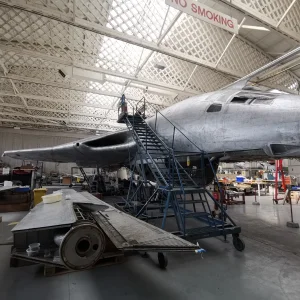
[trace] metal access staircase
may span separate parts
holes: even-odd
[[[204,162],[207,157],[203,151],[199,149],[198,155],[200,159],[200,166],[198,166],[197,173],[201,175],[202,180],[198,181],[194,178],[192,169],[186,168],[179,162],[178,157],[186,157],[191,154],[179,154],[174,151],[174,138],[177,128],[168,120],[173,126],[173,141],[171,147],[166,144],[162,137],[157,134],[155,130],[150,127],[145,120],[145,111],[141,113],[141,109],[136,109],[137,112],[131,115],[127,114],[120,115],[118,122],[125,122],[131,132],[138,149],[136,156],[133,161],[131,172],[132,176],[128,195],[123,208],[138,217],[148,220],[154,218],[162,218],[162,223],[161,227],[165,228],[167,219],[171,216],[175,218],[177,226],[176,234],[191,240],[207,237],[223,235],[225,237],[231,233],[234,237],[235,241],[241,241],[238,237],[241,230],[228,215],[220,202],[216,201],[207,189],[203,180],[205,177],[205,166]],[[218,218],[216,218],[212,209],[211,204],[220,211]],[[141,175],[139,180],[134,180],[134,175],[137,173]],[[144,99],[143,107],[146,108],[146,103]],[[143,190],[143,197],[140,196]],[[157,110],[156,119],[159,112]],[[152,176],[152,181],[148,180]],[[156,183],[154,187],[152,182]]]

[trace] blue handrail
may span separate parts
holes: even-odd
[[[225,211],[223,205],[223,196],[222,198],[223,193],[222,189],[218,180],[211,160],[208,155],[205,151],[201,149],[192,141],[179,129],[177,128],[175,124],[171,121],[164,115],[161,112],[154,108],[156,117],[155,118],[155,134],[157,131],[157,115],[159,114],[173,126],[173,132],[172,145],[173,159],[178,163],[179,163],[175,157],[174,152],[174,143],[175,133],[177,129],[193,146],[194,146],[199,150],[199,154],[203,155],[207,157],[211,168],[213,173],[214,179],[217,184],[218,188],[220,192],[221,200],[221,205],[218,201],[214,201],[220,209],[222,212],[223,219],[224,218],[226,214],[230,221],[235,225],[234,221],[227,215]],[[137,104],[141,102],[143,99],[144,103],[143,106],[144,110],[144,114],[145,116],[146,107],[146,103],[149,104],[146,100],[144,96]],[[180,180],[180,185],[183,193],[185,196],[184,189],[184,188]],[[177,164],[176,167],[177,169]]]
[[[206,153],[201,149],[192,141],[179,129],[178,128],[178,127],[164,115],[159,111],[156,109],[155,108],[156,112],[155,126],[155,130],[156,132],[157,122],[157,115],[158,113],[173,126],[173,131],[172,146],[173,149],[174,143],[175,132],[176,130],[178,131],[194,146],[198,149],[201,154],[202,154]]]

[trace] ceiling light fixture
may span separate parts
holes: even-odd
[[[270,31],[268,28],[260,26],[243,25],[242,25],[242,28],[245,29],[249,29],[263,31]]]

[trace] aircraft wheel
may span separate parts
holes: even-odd
[[[162,269],[166,269],[166,268],[168,264],[168,259],[166,255],[167,254],[161,253],[163,252],[158,252],[158,259],[159,267]]]
[[[243,240],[237,236],[233,236],[233,244],[236,250],[240,251],[241,253],[245,248],[245,244]]]

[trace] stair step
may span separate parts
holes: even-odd
[[[147,141],[137,141],[141,144],[145,145],[148,144],[146,145],[151,145],[151,144],[152,143],[152,145],[157,147],[162,147],[166,148],[164,146],[158,143],[154,143],[150,142],[150,141],[145,142]]]
[[[152,144],[153,146],[160,147],[164,147],[165,148],[165,146],[162,146],[164,145],[158,143],[154,143],[150,141],[143,141],[143,143],[142,141],[143,145],[147,145],[145,144],[150,145]]]
[[[198,193],[203,193],[203,188],[194,186],[188,186],[184,187],[184,189],[185,193],[189,192]],[[181,192],[181,188],[179,187],[174,187],[172,190],[176,192]]]
[[[137,135],[141,136],[143,135],[147,136],[146,135],[149,137],[155,137],[157,136],[153,133],[149,131],[147,132],[143,130],[140,131],[136,130],[134,131],[138,134]]]
[[[169,152],[164,146],[157,144],[151,145],[147,143],[147,147],[153,147],[162,148],[167,151]],[[144,147],[146,147],[146,143],[142,143]]]
[[[187,212],[182,214],[186,217],[185,218],[201,217],[205,217],[210,216],[210,214],[206,212]]]
[[[143,145],[146,149],[147,146],[147,149],[151,150],[155,149],[154,150],[158,149],[156,150],[161,150],[161,149],[165,150],[165,147],[164,147],[160,145],[152,145],[147,143],[143,143]]]
[[[139,139],[141,143],[145,144],[147,140],[147,143],[152,143],[158,145],[162,145],[159,141],[150,139],[140,139],[142,138]]]
[[[152,153],[148,151],[150,151],[155,150],[160,151],[161,154],[163,152],[168,153],[168,152],[163,149],[165,148],[157,148],[147,147],[147,151],[149,152],[150,155]],[[154,154],[158,152],[152,152]],[[143,146],[146,148],[146,145]]]
[[[187,204],[202,203],[207,203],[207,200],[188,200],[184,201],[182,200],[177,200],[178,204],[185,204],[183,203]]]
[[[140,140],[144,143],[146,143],[146,140],[148,144],[149,143],[157,144],[161,145],[161,142],[157,140],[150,138],[145,139],[143,138],[141,139]]]
[[[155,151],[155,152],[152,150],[157,150],[159,149],[147,149],[148,154],[153,155],[163,155],[167,156],[168,154],[168,152],[162,149],[160,149],[160,151]],[[155,160],[155,157],[154,158]]]
[[[154,138],[158,140],[159,140],[155,135],[154,133],[150,132],[147,133],[143,131],[142,132],[136,131],[135,131],[137,136],[145,138]]]
[[[145,127],[134,127],[134,130],[137,132],[148,132],[153,134],[153,131]]]
[[[144,144],[144,142],[145,144],[147,140],[147,143],[151,143],[159,145],[162,145],[161,142],[160,142],[157,140],[147,138],[149,139],[144,138],[146,139],[143,138],[138,139]]]
[[[154,134],[150,133],[147,134],[147,135],[143,132],[136,132],[138,137],[142,139],[153,139],[161,143],[161,142]]]
[[[154,135],[150,135],[146,136],[145,134],[138,134],[137,136],[141,139],[145,140],[148,139],[154,139],[159,142],[161,143],[158,138],[157,139]]]
[[[157,138],[155,137],[157,136],[151,135],[138,134],[137,137],[138,135],[139,139],[144,141],[144,142],[148,141],[152,141],[160,144],[164,144]]]

